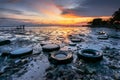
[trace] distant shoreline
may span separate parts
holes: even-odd
[[[35,25],[31,26],[26,25],[25,27],[84,27],[97,28],[107,28],[120,29],[120,25],[39,25],[33,26]],[[17,28],[19,26],[0,26],[0,28]]]
[[[47,26],[51,27],[49,26],[54,26],[67,27],[89,27],[91,25],[25,25],[25,27],[49,27]],[[10,26],[0,26],[1,27],[18,27],[20,25],[12,25]]]

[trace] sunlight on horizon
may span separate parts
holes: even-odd
[[[107,19],[111,17],[112,13],[107,13],[98,9],[98,11],[95,7],[96,10],[93,9],[91,5],[90,10],[86,5],[82,5],[82,3],[86,2],[84,0],[78,1],[76,0],[75,2],[74,0],[66,1],[50,0],[44,1],[46,0],[37,0],[33,2],[32,0],[27,1],[29,0],[24,1],[20,0],[12,0],[8,1],[2,1],[5,3],[1,4],[0,2],[0,10],[1,14],[0,15],[1,25],[4,24],[2,25],[23,24],[55,24],[68,25],[77,24],[85,23],[89,22],[95,18],[100,18]],[[111,10],[111,11],[112,12],[114,9]]]

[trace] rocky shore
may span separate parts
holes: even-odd
[[[74,28],[58,28],[54,27],[52,28],[48,27],[46,28],[30,29],[23,34],[19,34],[3,31],[0,32],[0,40],[9,40],[12,42],[11,43],[3,45],[0,46],[0,80],[120,80],[120,34],[119,30],[117,33],[114,29],[102,28],[89,28],[85,27],[81,28],[80,27]],[[67,51],[69,51],[73,53],[73,59],[71,63],[62,65],[55,65],[50,63],[48,59],[49,55],[54,53],[58,51],[44,52],[43,49],[43,45],[47,45],[45,44],[56,44],[60,46],[60,50]],[[77,54],[80,51],[84,49],[94,49],[99,51],[103,54],[103,58],[101,61],[95,62],[86,62],[86,61],[82,59],[78,59]],[[30,54],[18,57],[11,58],[10,54],[11,52],[24,47],[27,47],[33,50],[32,54]],[[72,43],[72,41],[74,37],[74,41]],[[51,45],[47,48],[48,49]]]

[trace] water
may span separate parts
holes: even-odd
[[[82,28],[78,27],[61,27],[58,26],[54,27],[34,27],[36,28],[30,27],[26,29],[35,33],[33,34],[36,34],[40,36],[49,37],[51,41],[52,40],[55,40],[55,42],[57,38],[60,39],[60,38],[64,38],[64,40],[66,40],[68,36],[68,35],[73,34],[78,34],[76,33],[84,34],[88,34],[90,31],[90,29],[86,27]]]
[[[96,34],[100,31],[104,31],[107,34],[120,34],[120,32],[116,32],[114,29],[102,28],[96,28],[80,27],[61,27],[57,26],[55,27],[33,27],[25,28],[28,30],[34,32],[31,34],[38,35],[40,37],[44,37],[48,38],[44,41],[49,41],[53,43],[61,44],[62,42],[67,43],[72,42],[68,39],[68,35],[72,35],[71,34],[82,38],[86,41],[82,43],[79,44],[83,45],[80,47],[85,48],[94,48],[98,50],[102,49],[100,48],[104,46],[116,47],[116,49],[119,45],[120,44],[116,42],[120,41],[119,39],[113,39],[109,38],[109,40],[98,40],[97,37],[100,36]],[[83,35],[83,34],[86,36],[80,36],[78,35]],[[109,42],[113,42],[114,44],[114,45],[111,43]]]
[[[58,54],[54,56],[57,57],[55,58],[62,59],[66,57],[66,55],[64,54]]]

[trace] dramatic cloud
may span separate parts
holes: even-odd
[[[82,2],[83,3],[79,2],[76,4],[80,5],[73,8],[69,9],[71,8],[64,8],[63,6],[62,11],[62,13],[60,14],[64,15],[69,14],[73,14],[79,16],[84,16],[89,17],[96,16],[100,17],[101,16],[111,16],[113,12],[119,8],[120,6],[119,7],[120,3],[120,0],[86,0],[82,1]]]
[[[76,22],[82,22],[82,20],[87,22],[93,18],[98,17],[110,17],[113,13],[115,11],[119,8],[120,8],[119,3],[120,5],[120,0],[0,0],[0,17],[22,19],[29,19],[34,21],[32,21],[40,23],[41,21],[45,23],[53,23],[53,20],[56,23],[67,23],[66,20],[70,23],[70,22],[73,23],[73,21]],[[19,22],[18,20],[17,22]]]
[[[18,14],[20,15],[24,13],[21,11],[11,9],[1,8],[0,7],[0,12],[5,12],[9,13]]]

